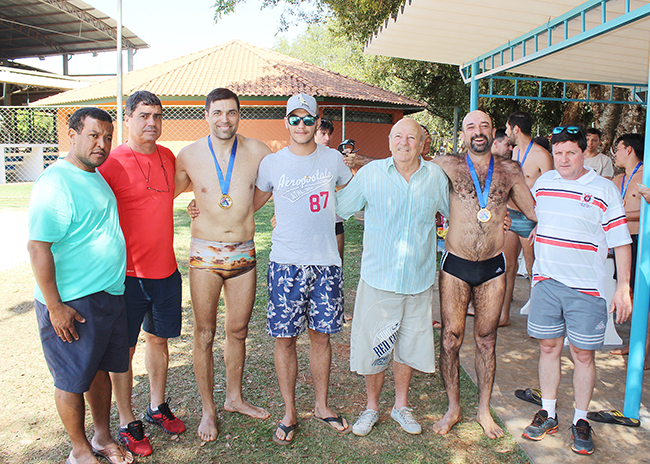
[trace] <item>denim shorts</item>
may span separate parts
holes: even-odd
[[[537,223],[534,222],[528,219],[524,214],[519,211],[508,208],[507,210],[510,218],[513,221],[509,230],[524,238],[528,238],[532,230],[536,227]]]

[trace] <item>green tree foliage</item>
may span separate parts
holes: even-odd
[[[285,9],[279,27],[282,30],[299,23],[312,25],[303,35],[292,42],[280,40],[274,50],[305,60],[328,69],[428,103],[428,116],[423,116],[426,124],[438,131],[451,132],[454,107],[458,107],[462,116],[469,110],[469,87],[462,80],[457,66],[419,61],[366,55],[362,53],[363,46],[385,20],[396,15],[405,0],[263,0],[263,7],[276,7],[284,4]],[[580,121],[587,125],[593,120],[596,126],[605,128],[606,123],[593,117],[604,112],[593,105],[569,104],[557,101],[547,101],[500,99],[481,99],[478,106],[492,115],[496,127],[504,126],[509,114],[515,111],[527,111],[535,121],[534,134],[548,135],[553,127],[569,120],[573,122]],[[215,21],[233,11],[236,6],[247,0],[215,0]],[[519,82],[518,87],[519,95],[537,96],[539,91],[537,82]],[[562,88],[560,84],[546,83],[541,90],[546,97],[562,98]],[[494,86],[495,93],[511,91],[512,81],[495,81]],[[480,93],[487,93],[489,81],[483,80],[480,84]]]

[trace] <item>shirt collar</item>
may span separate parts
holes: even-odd
[[[583,167],[588,171],[577,179],[572,180],[579,183],[585,185],[592,181],[598,174],[596,173],[594,169],[588,166]],[[563,180],[568,181],[562,177],[556,169],[554,177],[554,180]]]
[[[424,160],[419,155],[418,159],[419,157],[420,164],[418,169],[413,175],[417,174],[420,170],[425,169],[427,170],[431,168],[430,167],[429,163],[431,163]],[[397,171],[397,170],[394,164],[394,159],[392,156],[388,158],[388,162],[386,165],[386,170],[388,171],[391,167]]]

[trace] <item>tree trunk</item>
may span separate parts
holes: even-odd
[[[566,106],[562,120],[562,125],[568,125],[582,123],[585,103],[579,102],[568,102],[567,106]],[[571,83],[567,83],[567,90],[568,88],[567,96],[575,98],[586,98],[586,86],[582,84]]]

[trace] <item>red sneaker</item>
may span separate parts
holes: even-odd
[[[117,437],[120,442],[125,448],[135,455],[142,456],[147,456],[152,454],[152,447],[147,437],[144,433],[143,424],[139,419],[130,423],[125,427],[119,427]]]
[[[158,406],[157,410],[153,411],[149,405],[144,417],[146,421],[152,424],[160,426],[167,434],[178,434],[185,431],[185,424],[173,414],[169,408],[167,401]]]

